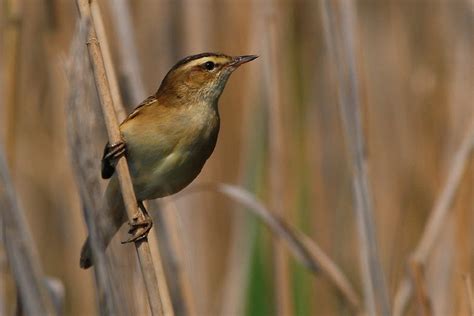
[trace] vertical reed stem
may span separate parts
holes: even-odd
[[[359,77],[357,70],[356,45],[356,16],[352,1],[330,1],[326,0],[321,2],[325,34],[329,53],[332,59],[333,65],[337,65],[338,94],[341,119],[343,123],[347,149],[350,156],[352,167],[353,194],[355,203],[354,209],[356,215],[360,246],[360,266],[363,279],[366,309],[369,315],[390,315],[389,299],[382,268],[378,255],[375,226],[373,216],[372,196],[369,183],[365,144],[363,134]]]
[[[282,202],[285,191],[283,179],[284,166],[283,161],[283,133],[281,123],[281,115],[282,99],[280,94],[281,88],[281,81],[278,70],[278,61],[280,57],[278,53],[277,22],[275,3],[271,2],[264,12],[268,27],[266,42],[264,45],[264,72],[266,87],[269,122],[269,166],[270,208],[274,210],[278,216],[285,218],[284,209]],[[293,315],[293,303],[290,291],[291,282],[288,258],[288,254],[281,241],[277,239],[273,239],[274,271],[277,313],[279,315]]]
[[[5,2],[5,12],[1,13],[5,20],[5,29],[3,30],[4,38],[4,59],[3,64],[5,75],[2,89],[5,97],[3,101],[4,105],[3,112],[4,116],[2,124],[4,124],[3,130],[0,136],[4,137],[6,154],[6,158],[11,170],[15,171],[15,153],[17,114],[17,107],[19,80],[19,67],[20,63],[19,59],[21,44],[22,16],[22,0],[9,0]]]
[[[121,141],[121,137],[118,122],[115,114],[113,101],[110,87],[105,68],[103,57],[94,26],[92,25],[89,31],[87,45],[92,66],[96,85],[106,125],[110,143],[116,143]],[[163,315],[163,308],[159,290],[158,283],[147,238],[135,243],[136,248],[144,280],[152,315]],[[136,216],[143,221],[144,215],[140,212],[137,213],[137,204],[125,156],[118,161],[116,171],[117,171],[123,198],[129,220]],[[84,0],[77,0],[80,15],[87,18],[91,18],[91,12],[90,1]]]
[[[83,213],[89,233],[90,243],[94,259],[94,270],[100,315],[121,315],[119,307],[120,302],[113,284],[105,252],[100,242],[99,233],[94,218],[93,210],[100,210],[102,197],[98,176],[91,162],[96,159],[93,153],[94,142],[93,137],[93,123],[96,119],[97,112],[84,105],[88,101],[86,87],[89,78],[86,74],[88,66],[83,44],[86,40],[90,21],[81,19],[72,43],[68,68],[69,99],[66,109],[68,136],[72,165],[78,187],[82,205]]]
[[[414,260],[420,263],[425,263],[434,246],[436,241],[439,236],[451,208],[452,204],[461,182],[462,176],[465,172],[470,157],[474,148],[474,121],[472,121],[459,147],[455,153],[445,182],[439,195],[435,202],[419,242],[412,255]],[[408,277],[403,278],[398,287],[395,296],[393,310],[393,315],[398,316],[402,315],[412,295],[413,290],[412,285]]]
[[[27,315],[56,315],[55,311],[53,307],[52,300],[45,286],[45,279],[42,270],[39,257],[35,247],[33,239],[30,233],[24,212],[18,202],[8,170],[7,163],[4,154],[3,148],[0,147],[0,206],[4,235],[4,240],[8,261],[18,288],[20,308],[24,310]]]

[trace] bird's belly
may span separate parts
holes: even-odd
[[[211,154],[216,143],[219,129],[219,118],[214,109],[209,113],[194,112],[183,114],[174,119],[171,125],[160,124],[152,127],[141,126],[134,129],[130,127],[122,129],[122,133],[127,146],[127,158],[136,194],[138,200],[154,199],[176,193],[192,182],[200,172],[204,164]]]
[[[191,150],[175,150],[166,156],[147,156],[148,160],[138,159],[129,159],[129,166],[136,195],[138,200],[146,200],[158,198],[173,194],[181,190],[193,181],[200,172],[210,154],[205,153],[201,150],[194,148]]]
[[[207,158],[203,159],[192,153],[188,152],[173,152],[165,158],[156,163],[149,172],[148,180],[143,183],[141,191],[143,195],[143,199],[153,199],[173,194],[181,190],[193,181],[200,172]]]

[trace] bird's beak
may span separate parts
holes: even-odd
[[[260,56],[254,55],[246,55],[242,56],[238,56],[234,57],[230,63],[229,62],[229,66],[231,66],[234,68],[236,68],[243,64],[251,61],[259,57]]]

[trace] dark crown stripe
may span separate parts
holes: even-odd
[[[218,53],[214,53],[206,52],[207,53],[202,53],[194,55],[189,56],[179,61],[173,66],[172,70],[173,70],[190,62],[204,57],[221,57],[226,56],[226,55]]]

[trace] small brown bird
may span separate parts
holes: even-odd
[[[214,149],[217,139],[220,123],[218,108],[218,100],[231,73],[241,65],[258,57],[253,55],[232,57],[223,54],[203,53],[184,58],[172,67],[163,80],[157,92],[142,102],[120,125],[123,142],[105,146],[104,155],[102,159],[102,178],[111,178],[106,190],[103,209],[96,215],[96,223],[102,238],[103,246],[106,248],[112,238],[127,218],[118,180],[114,172],[116,162],[121,155],[126,155],[138,204],[144,210],[142,201],[168,196],[182,190],[196,178]],[[94,264],[88,238],[81,251],[80,266],[85,269]],[[151,227],[151,220],[131,227],[132,232],[140,226],[142,233],[128,241],[134,241],[138,238],[143,238]]]

